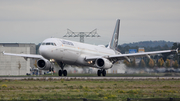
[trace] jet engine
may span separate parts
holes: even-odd
[[[112,61],[111,63],[108,59],[104,58],[101,58],[97,59],[95,63],[96,65],[96,67],[104,69],[108,69],[112,67]]]
[[[51,64],[49,60],[45,59],[40,59],[37,61],[37,65],[39,69],[44,70],[49,70],[51,68]]]

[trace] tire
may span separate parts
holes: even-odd
[[[59,76],[62,76],[62,70],[59,70],[58,73]]]
[[[67,76],[67,70],[63,70],[63,75],[66,76]]]
[[[98,76],[101,76],[101,70],[98,70],[97,73]]]
[[[105,76],[106,76],[106,70],[104,68],[102,71],[102,75]]]

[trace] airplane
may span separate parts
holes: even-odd
[[[163,53],[168,53],[177,52],[178,50],[179,49],[173,50],[156,51],[150,52],[136,53],[126,54],[122,54],[119,52],[117,50],[119,35],[120,23],[120,19],[117,19],[117,20],[112,38],[108,46],[109,47],[107,47],[100,45],[94,45],[83,43],[68,40],[57,38],[49,38],[44,40],[41,44],[39,48],[39,51],[40,55],[30,54],[23,54],[7,53],[3,52],[4,55],[18,56],[23,57],[27,60],[27,58],[30,58],[37,59],[37,65],[39,69],[44,70],[51,70],[53,69],[51,65],[53,62],[57,62],[61,69],[58,72],[58,76],[63,76],[61,75],[67,76],[67,70],[65,69],[64,68],[66,64],[70,65],[74,65],[88,67],[94,67],[98,69],[97,71],[97,75],[100,76],[106,76],[106,70],[112,68],[115,63],[120,60],[126,60],[130,62],[130,59],[136,57],[140,57],[145,56],[149,58],[150,58],[150,55],[158,54]]]

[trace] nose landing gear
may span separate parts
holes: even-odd
[[[100,69],[102,70],[98,70],[97,73],[98,76],[101,76],[102,73],[102,76],[106,76],[106,70],[104,69]]]

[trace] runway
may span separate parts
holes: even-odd
[[[180,77],[34,77],[30,76],[32,77],[0,77],[0,80],[62,80],[60,79],[69,80],[180,80]]]

